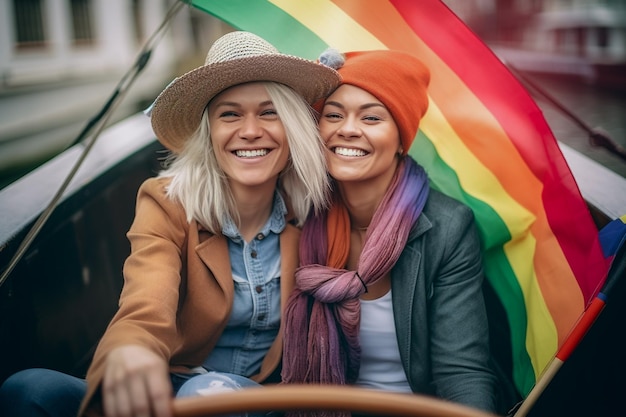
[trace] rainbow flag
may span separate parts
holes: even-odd
[[[511,339],[514,383],[523,396],[529,392],[601,286],[608,270],[609,262],[602,254],[597,230],[570,170],[539,108],[526,91],[492,52],[440,0],[192,0],[192,5],[213,15],[238,29],[254,32],[274,44],[282,52],[314,59],[329,46],[342,51],[384,49],[397,49],[416,55],[431,68],[430,106],[410,153],[427,170],[433,187],[467,204],[475,211],[484,246],[486,276],[505,308]]]

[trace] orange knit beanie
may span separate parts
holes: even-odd
[[[361,88],[374,96],[384,104],[390,112],[398,127],[404,154],[408,152],[418,131],[419,124],[428,107],[428,100],[427,89],[430,79],[430,71],[420,60],[409,54],[397,51],[387,50],[363,51],[348,52],[342,55],[335,50],[329,49],[320,55],[319,62],[338,70],[342,78],[342,84],[349,84]]]

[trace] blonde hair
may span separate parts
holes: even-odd
[[[311,208],[317,213],[328,205],[329,186],[323,142],[320,136],[313,110],[300,95],[287,86],[273,82],[262,82],[268,93],[284,126],[290,151],[289,161],[279,177],[278,188],[293,211],[298,226],[302,226]],[[179,155],[171,154],[166,160],[166,169],[159,173],[159,177],[170,177],[171,182],[167,190],[168,197],[180,202],[185,209],[188,222],[194,219],[203,225],[214,234],[221,233],[225,218],[229,215],[237,224],[239,220],[238,211],[226,177],[216,160],[211,140],[207,108],[205,108],[199,127],[186,143]]]

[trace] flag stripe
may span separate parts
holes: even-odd
[[[253,32],[263,37],[275,45],[280,45],[281,52],[300,56],[310,59],[315,59],[321,50],[326,49],[326,44],[320,38],[283,10],[266,0],[231,0],[227,1],[211,0],[193,0],[193,6],[206,12],[224,21],[233,27]]]

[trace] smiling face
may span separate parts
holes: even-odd
[[[284,127],[264,86],[258,83],[248,83],[229,88],[218,95],[209,103],[208,112],[212,144],[219,166],[227,176],[232,187],[244,189],[250,187],[275,186],[279,173],[286,167],[289,157],[289,148]]]
[[[398,164],[397,154],[402,152],[398,128],[389,111],[375,96],[360,88],[346,84],[341,86],[330,96],[326,99],[319,124],[321,135],[325,142],[328,152],[328,168],[331,175],[341,183],[355,182],[366,183],[370,186],[379,186],[382,190],[389,184]]]

